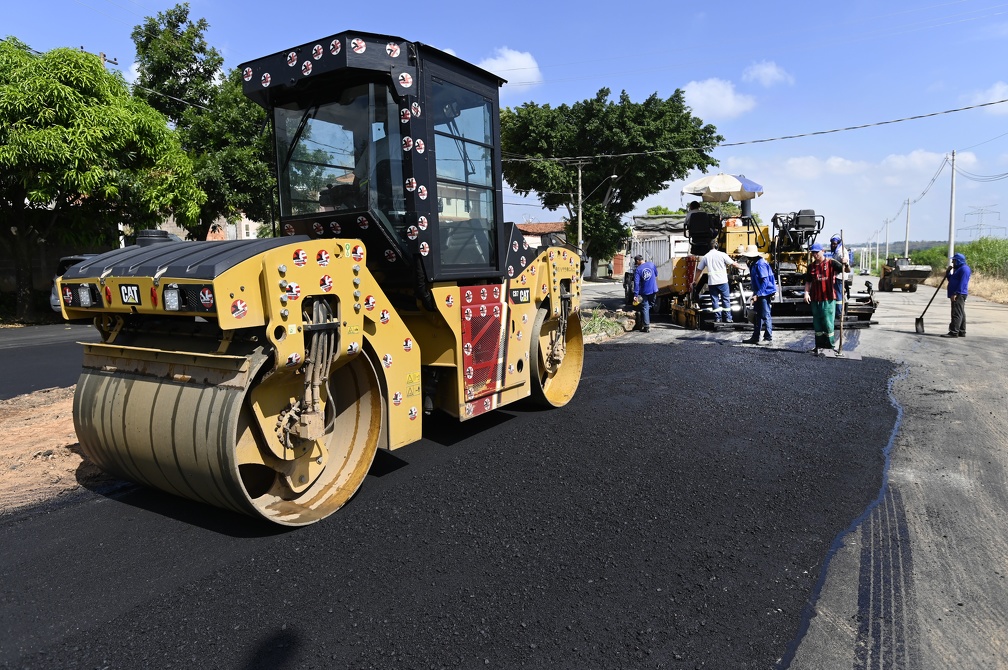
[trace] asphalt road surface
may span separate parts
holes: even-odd
[[[923,337],[912,326],[931,291],[913,294],[883,294],[878,326],[846,334],[847,359],[814,358],[808,332],[777,332],[774,348],[741,346],[742,333],[701,333],[663,324],[588,348],[582,385],[570,405],[548,413],[511,408],[461,425],[443,418],[430,421],[423,441],[378,458],[360,493],[338,514],[311,527],[288,532],[141,488],[95,492],[62,506],[44,506],[0,521],[0,667],[65,667],[658,668],[988,668],[1005,666],[1008,543],[1002,337],[1008,309],[970,299],[968,339],[940,339],[948,304],[935,301]]]
[[[69,324],[50,325],[0,329],[0,369],[3,373],[0,377],[0,400],[9,398],[47,388],[72,386],[76,383],[80,373],[83,356],[82,348],[77,342],[99,342],[100,337],[95,329],[89,325]]]

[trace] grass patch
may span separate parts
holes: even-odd
[[[608,315],[604,309],[597,308],[590,310],[583,310],[581,313],[581,323],[583,335],[604,334],[611,337],[625,332],[623,322]]]

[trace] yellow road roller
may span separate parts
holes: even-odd
[[[134,245],[87,259],[66,272],[57,285],[66,319],[93,318],[102,342],[84,345],[84,361],[74,400],[74,422],[83,452],[108,473],[184,497],[292,526],[314,523],[339,509],[362,484],[378,448],[393,450],[420,439],[424,420],[439,413],[462,421],[525,398],[551,408],[565,405],[577,390],[583,363],[580,257],[572,247],[531,248],[513,225],[503,222],[498,77],[435,48],[392,36],[346,31],[244,64],[244,93],[270,112],[275,139],[280,236],[268,239],[188,242],[170,241],[159,231],[141,231]]]

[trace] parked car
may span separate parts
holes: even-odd
[[[57,280],[72,266],[98,254],[79,254],[60,258],[52,283],[50,298],[50,304],[52,309],[57,313],[61,312],[61,304],[60,297],[57,292]]]

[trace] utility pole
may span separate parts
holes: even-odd
[[[887,218],[885,221],[885,255],[888,260],[889,257],[889,222],[890,222]]]
[[[103,64],[110,64],[115,66],[119,65],[116,58],[108,58],[104,52],[99,52],[98,56]],[[80,48],[80,52],[91,53],[86,50],[83,44]]]
[[[909,242],[910,220],[910,202],[908,198],[907,205],[906,225],[905,238],[905,250],[904,257],[909,258]]]
[[[582,194],[582,169],[583,161],[577,161],[578,177],[578,213],[577,236],[577,244],[578,254],[582,255],[583,235],[583,226],[582,211],[583,207]]]
[[[951,157],[951,189],[950,204],[949,227],[948,254],[948,261],[950,264],[954,251],[955,221],[955,150],[953,150]]]

